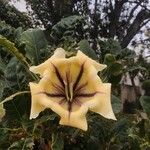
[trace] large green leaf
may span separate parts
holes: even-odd
[[[118,75],[122,74],[123,70],[123,65],[119,62],[116,61],[110,65],[109,68],[110,73],[114,76],[118,76]]]
[[[115,55],[117,59],[118,58],[120,59],[125,58],[131,58],[135,57],[135,52],[127,48],[123,49],[122,49],[120,44],[119,42],[115,40],[110,38],[111,39],[108,39],[104,41],[100,41],[101,52],[101,56],[102,60],[104,55],[105,57],[105,54],[110,53]]]
[[[7,22],[4,21],[0,21],[0,34],[10,40],[13,41],[15,40],[15,28],[14,28],[11,26],[5,23]]]
[[[54,120],[56,118],[56,114],[51,114],[53,115],[43,115],[42,117],[35,120],[35,127],[41,124],[50,120]]]
[[[42,30],[38,29],[32,29],[28,30],[22,33],[21,38],[21,42],[24,43],[25,43],[25,49],[27,58],[31,61],[32,64],[36,65],[40,63],[40,61],[41,55],[44,50],[47,46],[47,44],[48,44],[44,34]]]
[[[72,35],[73,31],[74,33],[74,28],[79,24],[80,24],[81,21],[82,23],[83,18],[82,16],[72,15],[74,16],[65,17],[67,18],[62,18],[61,21],[60,21],[55,25],[52,27],[51,36],[54,40],[59,40],[65,35]]]
[[[108,82],[109,82],[113,84],[118,84],[120,81],[122,76],[123,70],[123,65],[118,61],[113,61],[115,62],[110,62],[106,64],[108,65],[106,69],[105,71],[104,69],[104,76],[106,76],[108,80]]]
[[[0,100],[2,98],[4,90],[7,86],[6,82],[4,80],[0,79]]]
[[[53,133],[52,136],[52,145],[51,146],[52,150],[63,150],[64,146],[64,142],[62,136],[61,137],[59,133]]]
[[[18,149],[23,150],[32,150],[34,145],[34,141],[32,137],[28,137],[30,138],[23,138],[13,143],[8,149],[9,150],[20,150]]]
[[[104,60],[104,64],[109,65],[110,65],[116,61],[115,55],[108,53],[107,55],[106,53]]]
[[[19,53],[21,52],[16,48],[14,43],[10,41],[3,36],[0,35],[0,46],[2,46],[7,49],[5,50],[14,56],[23,64],[28,67],[29,65],[27,61],[26,62],[26,58],[21,54],[23,53]]]
[[[5,103],[4,106],[4,107],[6,111],[6,115],[5,115],[7,119],[6,121],[10,123],[16,122],[14,123],[18,124],[16,123],[20,124],[22,119],[24,115],[28,115],[29,117],[30,109],[30,99],[31,99],[30,95],[24,94],[25,95],[20,95],[15,97],[14,99],[10,101]]]
[[[7,87],[11,90],[15,91],[17,89],[15,88],[20,88],[21,91],[24,87],[24,86],[28,84],[27,81],[28,76],[27,75],[24,68],[23,67],[18,60],[14,57],[12,58],[11,59],[7,65],[7,67],[6,67],[4,72],[5,82],[7,82]]]
[[[6,64],[3,62],[1,58],[0,59],[0,71],[4,72],[5,68],[6,68]]]
[[[97,56],[95,52],[90,46],[89,42],[86,40],[82,40],[78,43],[79,47],[79,51],[80,50],[85,54],[93,59],[95,59],[96,61],[97,57]]]
[[[110,53],[116,55],[118,55],[121,51],[122,50],[120,45],[119,42],[113,39],[107,39],[109,40],[101,41],[100,40],[100,45],[101,49],[102,57],[106,55],[104,54]]]
[[[119,113],[120,112],[122,107],[121,100],[117,97],[114,95],[111,96],[111,101],[114,113]]]
[[[150,119],[150,96],[141,96],[140,101],[141,104],[144,110],[147,114],[149,119]]]

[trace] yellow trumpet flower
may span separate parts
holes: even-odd
[[[82,129],[83,130],[87,130],[87,126],[86,113],[90,110],[101,115],[106,118],[116,120],[115,116],[112,109],[110,98],[111,88],[111,84],[107,83],[102,83],[97,73],[102,70],[107,66],[98,63],[87,56],[80,51],[77,52],[77,55],[69,58],[65,58],[65,51],[61,48],[55,49],[54,55],[43,63],[37,66],[30,67],[30,71],[37,74],[40,74],[41,78],[38,84],[30,82],[30,86],[32,98],[31,110],[30,119],[35,118],[39,115],[40,112],[47,108],[49,108],[60,116],[60,125],[66,125]]]

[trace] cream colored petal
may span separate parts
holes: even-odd
[[[31,108],[30,119],[35,118],[39,115],[39,113],[45,109],[45,108],[49,108],[59,115],[61,117],[60,124],[65,125],[66,125],[82,129],[83,130],[87,130],[87,123],[86,118],[85,116],[88,110],[89,109],[85,106],[83,106],[77,111],[72,112],[69,114],[68,110],[64,109],[58,102],[58,100],[56,97],[54,101],[41,92],[43,91],[42,87],[37,84],[33,83],[30,83],[30,87],[32,96],[32,101]]]
[[[66,54],[65,50],[62,48],[57,48],[54,52],[54,56],[53,54],[51,58],[65,58]]]
[[[50,69],[51,63],[52,62],[56,59],[61,59],[65,58],[66,52],[65,54],[65,50],[61,48],[57,48],[52,56],[47,60],[43,63],[37,66],[31,66],[29,69],[30,71],[36,74],[41,74],[39,75],[43,76],[43,74],[46,69]]]
[[[45,96],[43,96],[43,98],[40,103],[44,106],[51,109],[52,110],[56,113],[61,117],[60,123],[61,125],[65,125],[74,127],[79,128],[83,130],[87,130],[87,123],[86,118],[85,116],[88,110],[87,106],[82,106],[78,111],[72,112],[69,114],[69,112],[60,105],[59,104],[55,102],[50,100],[50,98],[48,98]]]
[[[95,66],[93,67],[95,67],[97,71],[101,71],[107,67],[107,65],[104,65],[99,63],[94,60],[93,60],[87,56],[79,50],[77,53],[77,56],[80,61],[85,61],[86,60],[90,61],[91,64]]]
[[[42,99],[41,98],[43,97],[38,97],[40,96],[36,94],[42,91],[41,90],[41,89],[39,85],[35,83],[30,82],[29,85],[30,85],[31,95],[32,100],[31,101],[31,106],[30,119],[35,118],[39,115],[39,113],[43,111],[46,107],[40,104],[40,102]]]
[[[68,112],[64,109],[57,103],[58,102],[57,99],[54,100],[57,101],[55,102],[48,97],[47,97],[45,93],[44,95],[44,91],[43,87],[42,87],[38,84],[37,84],[30,82],[30,86],[32,97],[31,108],[30,119],[35,118],[39,115],[40,112],[47,108],[50,108],[51,109],[59,115],[66,116]]]
[[[91,59],[85,55],[79,50],[78,55],[67,59],[58,51],[62,51],[61,49],[57,49],[52,57],[39,66],[34,66],[29,69],[35,73],[39,73],[43,77],[40,81],[39,84],[31,83],[30,84],[31,91],[32,95],[32,100],[31,113],[30,118],[36,118],[39,114],[42,111],[46,108],[50,108],[61,117],[60,124],[74,127],[79,128],[83,130],[87,130],[87,123],[85,115],[90,107],[90,110],[100,114],[105,117],[111,119],[115,119],[112,109],[110,99],[110,84],[103,84],[97,74],[97,72],[103,69],[107,65],[102,65]],[[64,82],[69,78],[70,84],[74,84],[78,76],[81,71],[81,65],[82,67],[84,62],[85,63],[83,71],[82,76],[78,84],[77,89],[82,85],[86,85],[78,94],[82,93],[82,92],[86,94],[95,92],[100,91],[100,92],[93,96],[85,99],[84,96],[78,99],[82,104],[81,106],[76,106],[76,104],[72,105],[72,110],[69,114],[68,109],[68,105],[66,101],[62,104],[60,104],[61,98],[48,97],[44,92],[53,93],[58,93],[63,90],[63,86],[60,80],[56,74],[56,67],[61,77]],[[55,84],[57,88],[54,87]],[[60,59],[56,59],[59,57]]]
[[[94,103],[89,106],[91,111],[92,111],[101,115],[106,118],[116,120],[116,118],[113,112],[113,110],[111,104],[110,96],[111,90],[111,84],[107,83],[103,83],[103,85],[102,83],[100,87],[99,85],[99,91],[103,93],[98,94],[96,98]]]
[[[61,116],[61,119],[59,123],[62,125],[66,125],[78,128],[83,130],[86,131],[88,127],[87,125],[86,114],[88,110],[88,109],[87,107],[83,105],[84,106],[81,106],[80,110],[76,111],[77,112],[72,112],[69,117],[68,115],[66,116]]]

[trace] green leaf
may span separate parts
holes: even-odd
[[[15,89],[16,91],[16,87],[19,87],[22,91],[23,87],[27,84],[27,79],[28,77],[24,68],[23,67],[22,63],[21,65],[20,62],[14,57],[12,57],[6,67],[4,73],[5,81],[7,85],[7,86],[9,89],[14,91]]]
[[[85,54],[91,58],[97,60],[97,56],[95,52],[90,46],[89,42],[86,40],[82,40],[78,43],[79,47],[79,51],[80,50]]]
[[[104,60],[104,64],[109,65],[110,65],[116,61],[116,59],[114,55],[109,53],[107,55],[106,53]]]
[[[6,48],[7,51],[14,56],[23,64],[28,67],[29,67],[29,65],[27,61],[26,62],[26,58],[22,55],[22,52],[21,54],[17,48],[16,48],[14,43],[8,40],[4,37],[0,35],[0,45]]]
[[[149,119],[150,119],[150,96],[141,96],[140,101],[141,104],[144,110],[147,114]]]
[[[47,43],[48,44],[44,34],[42,30],[38,29],[32,29],[28,30],[22,33],[21,38],[21,42],[24,43],[25,43],[25,45],[26,57],[30,60],[33,65],[36,65],[40,63],[40,59],[42,57],[40,56],[43,50],[44,49],[47,47]]]
[[[0,100],[2,98],[4,90],[7,86],[5,81],[1,80],[0,81]]]
[[[120,81],[122,76],[123,70],[123,66],[120,62],[116,61],[108,65],[107,69],[106,67],[105,75],[108,79],[108,83],[109,82],[113,84],[118,84]]]
[[[18,149],[23,150],[32,150],[34,145],[34,141],[33,138],[24,138],[20,139],[20,140],[13,143],[8,149],[9,150],[18,150],[16,149],[20,150]]]
[[[5,68],[6,68],[6,64],[3,62],[1,58],[0,59],[0,71],[4,72]]]
[[[110,39],[104,41],[100,41],[101,51],[105,57],[105,54],[110,53],[115,54],[113,55],[118,55],[120,53],[121,49],[120,43],[119,42],[115,40],[110,38]]]
[[[59,133],[53,133],[52,136],[52,145],[51,146],[52,150],[63,150],[64,146],[64,142],[62,136],[61,137]]]
[[[53,115],[45,115],[38,119],[36,119],[35,124],[37,127],[40,123],[41,124],[48,121],[49,120],[54,120],[56,118],[56,114],[51,114]]]
[[[112,63],[112,64],[109,68],[110,73],[115,76],[116,76],[120,75],[123,71],[123,65],[120,63],[116,61],[117,62]]]
[[[30,100],[31,98],[29,94],[21,94],[20,96],[18,92],[18,95],[15,96],[14,94],[15,98],[14,96],[12,101],[10,98],[12,97],[7,97],[9,98],[7,100],[5,99],[6,102],[8,100],[8,102],[4,103],[4,107],[6,111],[6,119],[7,119],[6,121],[10,123],[13,122],[20,124],[22,119],[24,115],[28,115],[29,117],[30,108],[31,110],[30,104]]]
[[[61,21],[60,21],[55,25],[52,27],[51,36],[52,38],[56,40],[60,40],[63,36],[63,35],[67,34],[67,36],[72,34],[74,30],[74,29],[83,19],[83,17],[82,16],[72,15],[74,16],[65,17],[67,18],[62,18]]]
[[[115,95],[111,95],[111,101],[114,113],[119,113],[120,112],[122,107],[121,100],[117,97]]]

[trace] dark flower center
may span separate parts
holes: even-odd
[[[69,113],[73,110],[72,109],[73,104],[80,106],[82,105],[81,98],[89,98],[94,96],[97,92],[89,93],[87,93],[83,92],[87,85],[88,85],[88,80],[86,83],[82,84],[80,83],[82,76],[83,78],[84,68],[84,64],[85,64],[84,62],[81,66],[81,67],[77,76],[77,77],[73,83],[70,79],[70,71],[66,72],[66,79],[64,80],[61,75],[57,67],[53,64],[52,64],[54,68],[57,78],[59,81],[59,85],[55,83],[52,83],[52,85],[56,91],[56,93],[42,92],[45,94],[49,97],[52,98],[58,98],[60,99],[59,104],[61,105],[65,103],[69,104],[68,105],[68,109]]]

